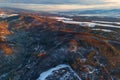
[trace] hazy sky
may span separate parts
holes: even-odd
[[[84,4],[82,5],[87,4],[98,4],[111,3],[111,2],[114,3],[120,3],[120,0],[0,0],[0,3],[26,3],[39,4],[79,4],[81,5]]]
[[[104,2],[104,0],[0,0],[0,2],[4,2],[13,3],[26,3],[39,4],[82,4],[80,5],[85,4],[103,4]]]
[[[43,10],[47,11],[50,10],[48,11],[55,10],[65,10],[80,9],[92,9],[99,8],[103,9],[114,8],[120,8],[120,0],[0,0],[0,8],[1,6],[4,7],[10,7],[21,8],[26,9],[39,10]]]

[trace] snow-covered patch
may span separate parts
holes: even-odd
[[[49,17],[55,19],[59,21],[67,21],[74,20],[72,18],[60,17]]]
[[[98,26],[107,27],[120,28],[120,26],[118,26],[107,24],[97,23],[89,22],[85,22],[73,21],[63,21],[64,23],[71,24],[77,24],[81,26],[83,26],[87,27],[85,26],[89,27],[93,27]]]
[[[102,29],[93,29],[91,30],[95,30],[107,32],[114,32],[112,30]]]
[[[18,16],[18,14],[11,14],[1,13],[0,16],[1,18],[5,18],[14,16]]]
[[[49,18],[58,19],[56,20],[61,21],[68,24],[75,24],[85,27],[91,27],[100,26],[107,27],[120,28],[120,26],[116,26],[112,24],[115,24],[120,25],[120,23],[118,22],[113,22],[101,21],[97,21],[87,22],[73,21],[73,19],[72,18],[58,17],[51,17]]]
[[[93,21],[91,22],[97,23],[108,24],[115,24],[120,25],[120,22],[115,22],[103,21]]]
[[[96,26],[100,26],[107,27],[119,28],[120,28],[120,26],[111,25],[107,24],[102,24],[96,23]]]
[[[53,68],[52,68],[47,71],[44,72],[40,74],[40,77],[36,80],[46,80],[47,77],[53,74],[53,72],[59,70],[63,68],[69,68],[69,70],[73,73],[75,74],[74,75],[79,79],[77,80],[81,80],[79,76],[75,73],[70,66],[65,64],[62,64],[57,66]],[[65,76],[69,76],[71,74],[68,72],[60,78],[62,80]]]
[[[77,24],[81,26],[91,27],[95,27],[96,24],[94,23],[89,22],[85,22],[73,21],[63,21],[64,23],[71,24]]]
[[[85,66],[84,66],[90,75],[91,74],[92,74],[96,71],[98,70],[93,67],[88,65]]]

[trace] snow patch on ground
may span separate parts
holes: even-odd
[[[0,16],[1,18],[5,18],[14,16],[18,16],[18,14],[9,14],[1,13]]]
[[[44,72],[40,74],[40,77],[36,80],[45,80],[48,76],[52,74],[53,71],[58,70],[62,68],[66,68],[66,67],[70,69],[78,78],[80,80],[81,80],[78,75],[74,72],[70,66],[65,64],[62,64],[57,66],[53,68],[52,68],[47,71]],[[65,74],[68,75],[70,74]],[[63,75],[63,77],[64,77],[64,76]],[[62,79],[62,78],[61,77],[61,79]]]
[[[51,17],[49,18],[57,19],[59,21],[67,21],[74,20],[72,18],[68,18],[62,17]]]
[[[101,30],[99,31],[110,32],[114,32],[112,30],[102,29],[91,29],[94,30],[99,30],[97,31]]]
[[[114,22],[102,21],[93,21],[91,22],[97,23],[108,24],[115,24],[120,25],[120,22]]]
[[[102,21],[97,21],[87,22],[73,21],[73,19],[72,18],[60,17],[50,17],[57,20],[58,21],[62,21],[63,23],[70,24],[75,24],[85,27],[89,27],[93,28],[97,26],[104,27],[118,28],[120,28],[119,24],[120,26],[120,22],[116,22]],[[100,30],[106,32],[114,32],[112,30],[102,29],[91,29],[94,30]],[[115,24],[116,24],[116,25],[115,26]]]
[[[81,26],[94,27],[95,27],[96,24],[94,23],[89,22],[85,22],[73,21],[63,21],[64,23],[71,24],[77,24]]]
[[[111,27],[116,28],[120,28],[120,26],[116,26],[108,24],[97,24],[96,22],[96,25],[106,27]]]
[[[71,24],[77,24],[81,26],[93,27],[98,26],[107,27],[120,28],[120,26],[118,26],[107,24],[97,23],[89,22],[85,22],[73,21],[63,21],[64,23]]]

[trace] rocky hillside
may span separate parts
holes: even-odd
[[[119,24],[107,22],[101,22],[91,21],[87,22],[85,21],[83,22],[67,20],[63,19],[58,20],[58,18],[46,16],[42,16],[35,13],[21,13],[15,17],[14,16],[5,18],[0,20],[0,80],[119,80],[120,78],[120,67],[119,69],[120,63],[120,29]]]

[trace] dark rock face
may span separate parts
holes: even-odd
[[[107,33],[109,32],[91,30],[94,28],[85,27],[79,26],[81,25],[69,24],[63,23],[63,22],[48,18],[29,14],[21,14],[18,19],[11,19],[11,21],[6,22],[2,20],[3,21],[0,26],[0,76],[0,80],[42,80],[44,79],[39,79],[40,75],[44,74],[44,78],[46,75],[46,80],[100,80],[116,80],[120,79],[120,67],[119,69],[120,63],[119,59],[120,57],[120,46],[119,48],[120,40],[119,42],[120,37],[118,33],[120,33],[120,32],[119,28],[115,28],[113,32]],[[107,28],[102,26],[99,28],[103,28],[107,29]],[[51,71],[51,74],[48,74],[49,71]],[[6,25],[4,28],[1,26]],[[62,67],[58,66],[62,65]],[[100,26],[95,26],[98,27]]]

